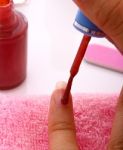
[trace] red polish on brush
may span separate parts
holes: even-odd
[[[79,70],[80,65],[82,61],[88,45],[91,38],[91,36],[84,35],[83,39],[82,40],[79,48],[73,63],[71,68],[70,71],[70,75],[66,88],[63,96],[61,100],[61,103],[64,105],[68,104],[69,96],[72,84],[73,78],[75,77]]]

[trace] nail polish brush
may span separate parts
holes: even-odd
[[[80,65],[82,61],[88,45],[91,38],[91,36],[84,35],[83,39],[82,40],[77,53],[71,68],[70,71],[70,76],[66,87],[65,92],[61,101],[63,103],[61,104],[66,104],[68,103],[68,99],[70,92],[72,84],[72,82],[74,78],[77,74],[79,70]]]
[[[78,10],[78,12],[75,19],[74,24],[73,24],[76,29],[83,33],[84,33],[84,35],[79,47],[78,51],[74,60],[72,66],[70,70],[70,77],[69,77],[67,85],[63,96],[61,100],[61,103],[65,105],[67,104],[69,100],[69,96],[73,80],[77,73],[78,73],[80,65],[83,59],[88,45],[91,38],[92,37],[104,37],[104,33],[96,26],[84,15],[82,11]]]

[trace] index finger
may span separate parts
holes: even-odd
[[[50,150],[78,150],[78,148],[76,140],[76,134],[74,121],[73,110],[72,102],[72,98],[73,97],[69,96],[69,101],[67,105],[62,105],[61,103],[61,99],[64,93],[65,85],[62,84],[62,86],[58,87],[57,88],[53,93],[51,99],[49,114],[48,126],[49,132],[49,146]]]

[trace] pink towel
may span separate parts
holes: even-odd
[[[47,135],[48,126],[47,128],[48,123],[47,119],[50,96],[32,97],[12,97],[0,95],[0,150],[48,150],[48,133]],[[73,96],[74,106],[74,113],[76,125],[78,142],[81,150],[105,150],[109,139],[111,130],[113,118],[115,113],[115,108],[117,100],[117,95],[96,95],[78,94]]]

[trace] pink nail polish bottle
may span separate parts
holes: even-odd
[[[14,9],[14,4],[12,0],[0,0],[0,89],[4,90],[5,89],[9,89],[17,86],[24,81],[24,80],[26,76],[27,54],[27,34],[28,24],[26,18],[19,12],[15,10]]]

